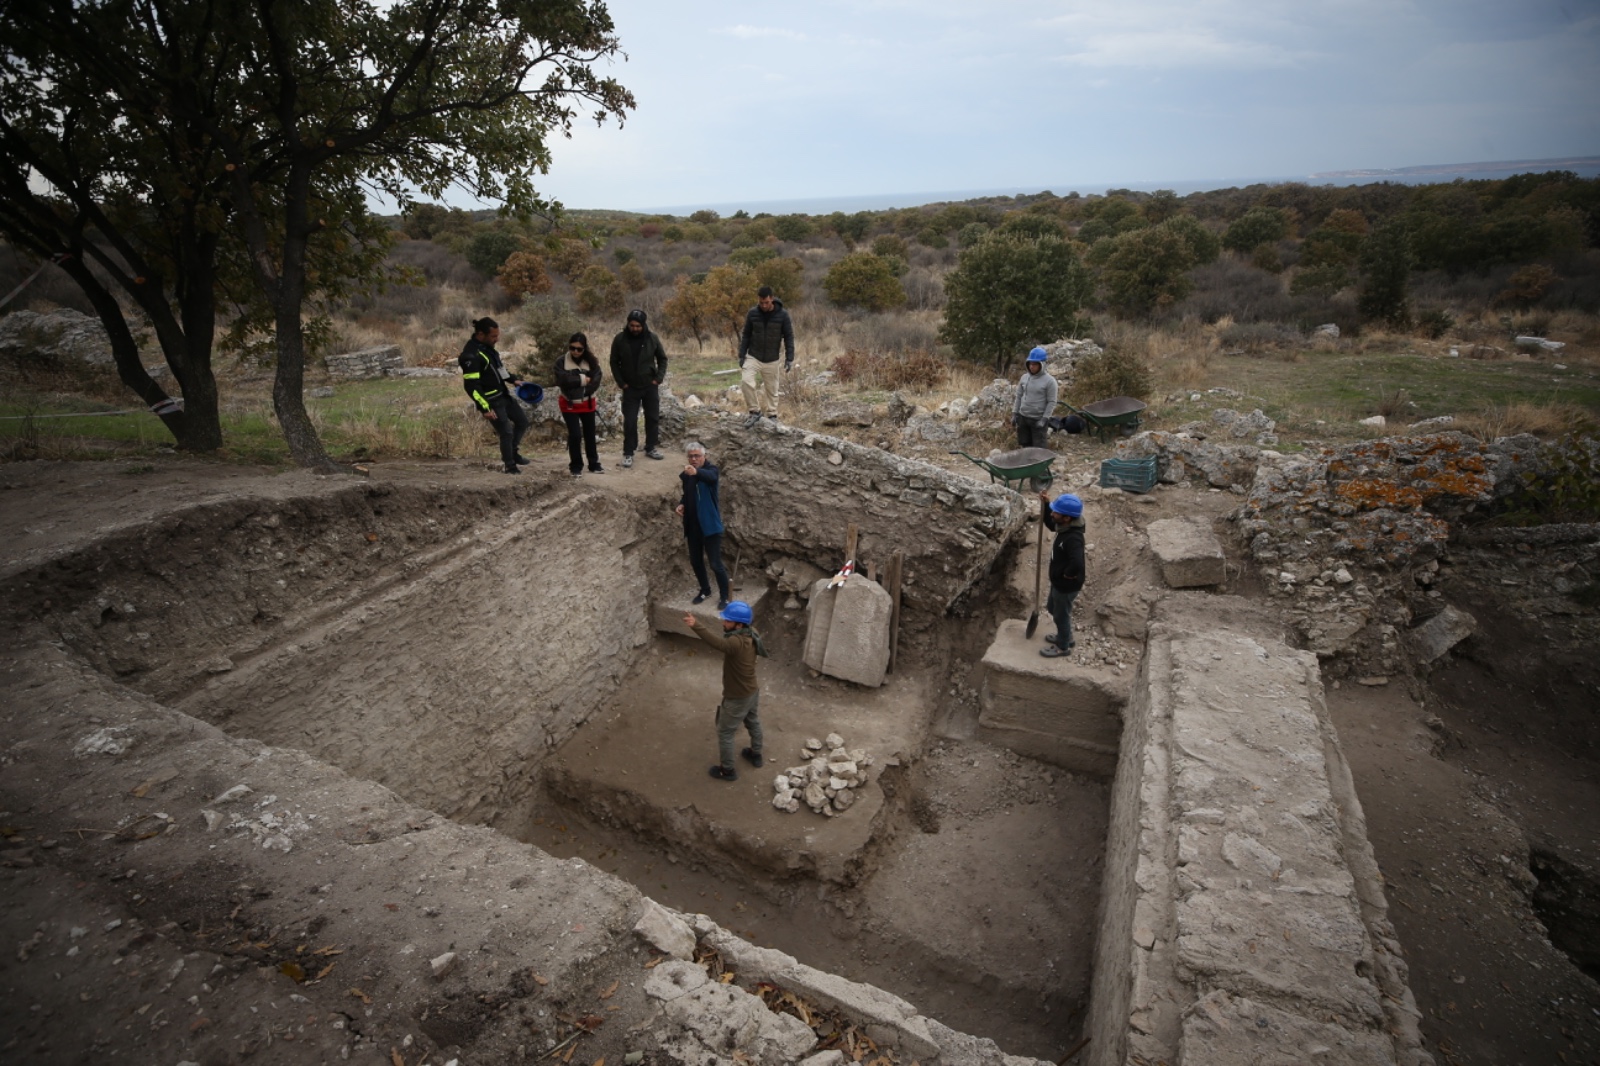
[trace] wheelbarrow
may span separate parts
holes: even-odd
[[[1124,396],[1097,401],[1078,408],[1063,400],[1061,404],[1080,416],[1102,442],[1118,431],[1131,432],[1141,424],[1139,415],[1147,406],[1144,402],[1134,398]]]
[[[960,455],[989,472],[992,482],[999,481],[1015,491],[1014,482],[1032,481],[1035,488],[1042,490],[1054,480],[1050,468],[1058,457],[1056,453],[1044,448],[1028,447],[996,455],[989,459],[980,459],[958,450],[951,450],[950,454]]]

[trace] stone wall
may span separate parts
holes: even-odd
[[[326,365],[330,377],[338,379],[369,379],[385,377],[388,373],[404,367],[404,358],[398,346],[390,345],[369,348],[353,352],[327,356]]]
[[[876,563],[881,574],[895,550],[904,552],[903,602],[911,609],[941,614],[987,572],[1005,545],[1026,522],[1029,501],[1010,490],[980,483],[928,464],[835,438],[762,423],[752,430],[732,429],[732,418],[693,426],[722,472],[721,499],[730,537],[746,555],[745,568],[784,556],[796,558],[831,573],[842,564],[847,525],[859,526],[858,571]]]
[[[1324,705],[1315,656],[1289,648],[1275,624],[1239,599],[1181,594],[1163,602],[1151,627],[1149,645],[1129,710],[1113,797],[1086,1060],[1101,1066],[1137,1061],[1229,1065],[1249,1061],[1424,1064],[1432,1061],[1421,1048],[1415,1014],[1358,803]]]

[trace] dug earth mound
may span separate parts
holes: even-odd
[[[1090,573],[1074,658],[1047,661],[1021,622],[1033,605],[1037,499],[832,437],[699,415],[694,429],[722,468],[730,569],[773,655],[761,664],[768,762],[729,783],[708,778],[720,662],[680,627],[693,580],[683,562],[672,463],[575,483],[542,458],[519,485],[447,464],[378,466],[370,479],[256,472],[197,463],[14,464],[0,469],[4,647],[2,1046],[9,1061],[645,1062],[1134,1063],[1551,1061],[1595,1049],[1593,827],[1564,811],[1593,789],[1594,606],[1594,529],[1510,535],[1476,525],[1546,461],[1537,441],[1479,445],[1454,435],[1291,456],[1179,434],[1141,434],[1123,452],[1157,456],[1163,481],[1143,496],[1083,484]],[[819,653],[819,588],[849,557],[856,569]],[[1537,692],[1514,730],[1492,704],[1517,684]],[[1497,642],[1512,639],[1522,662],[1513,672]]]

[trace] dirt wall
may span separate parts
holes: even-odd
[[[514,834],[541,761],[609,694],[649,636],[645,621],[655,551],[629,502],[603,494],[505,500],[492,493],[396,490],[370,485],[320,500],[264,501],[187,510],[148,529],[57,561],[15,583],[67,645],[99,669],[229,732],[307,751],[453,818],[494,824]]]

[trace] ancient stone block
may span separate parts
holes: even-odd
[[[892,598],[879,584],[858,574],[852,576],[832,591],[833,605],[821,671],[834,677],[873,687],[881,685],[887,670],[889,655],[889,624],[892,611]]]
[[[1151,549],[1159,564],[1164,579],[1171,588],[1199,587],[1221,584],[1226,579],[1225,558],[1220,542],[1204,520],[1188,518],[1173,518],[1152,522],[1147,531]]]
[[[823,670],[829,630],[831,626],[834,604],[834,597],[828,587],[829,578],[824,577],[817,580],[812,586],[807,599],[807,630],[802,659],[808,667],[819,672]],[[818,741],[815,749],[820,751],[822,743]]]
[[[1446,606],[1443,611],[1429,619],[1413,631],[1413,641],[1422,662],[1431,663],[1446,654],[1449,650],[1476,631],[1476,621],[1471,615],[1452,606]]]
[[[658,632],[693,636],[683,621],[685,613],[691,613],[716,631],[721,631],[713,588],[713,596],[699,605],[690,604],[690,594],[680,594],[655,599],[652,604],[652,627]],[[755,584],[746,580],[745,588],[735,596],[749,604],[754,612],[758,610],[770,590],[763,584]]]
[[[399,369],[404,365],[404,358],[398,346],[386,345],[327,357],[326,362],[330,377],[349,379],[367,379],[384,377],[390,370]]]

